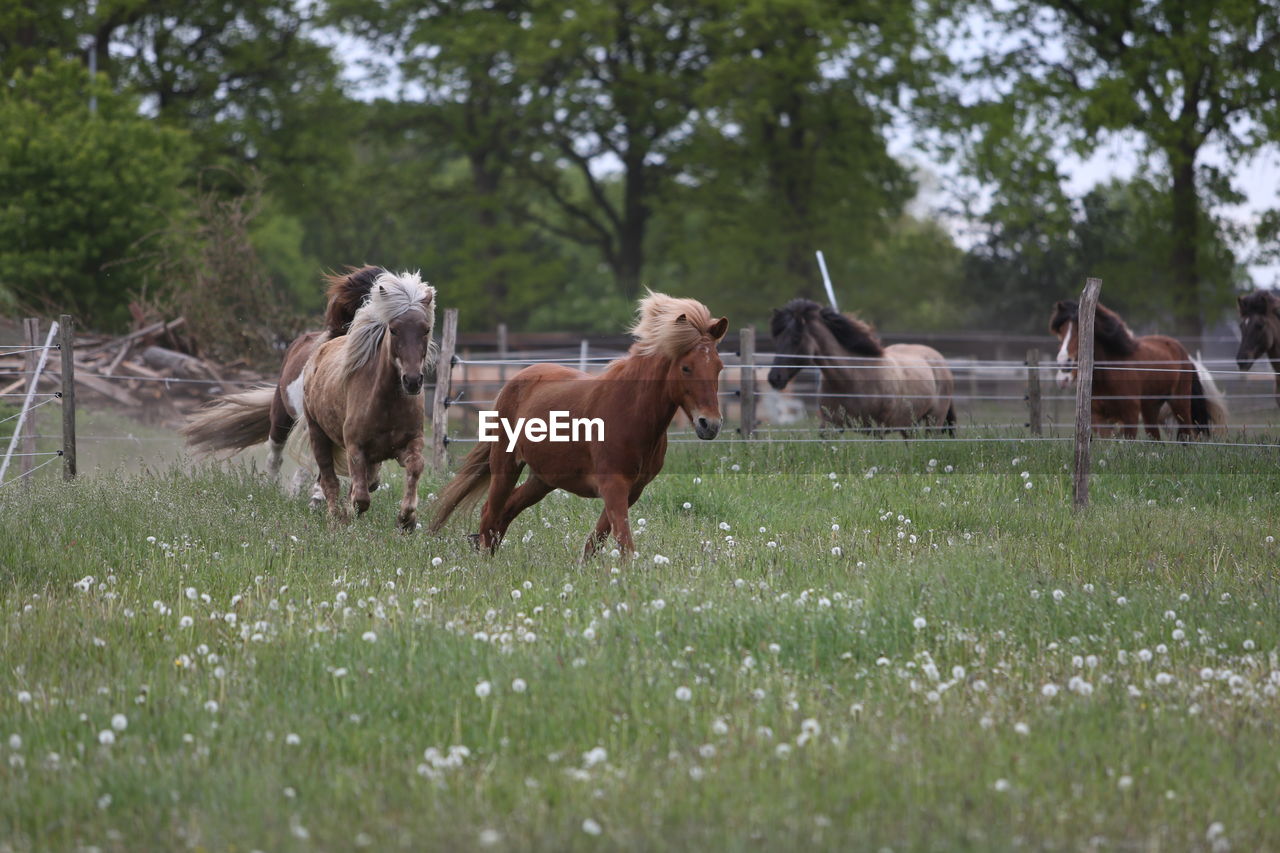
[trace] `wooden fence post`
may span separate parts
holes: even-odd
[[[73,316],[64,313],[59,319],[62,393],[61,399],[63,444],[63,480],[71,481],[77,477],[77,457],[74,346],[75,333]]]
[[[432,466],[438,473],[447,470],[448,464],[447,442],[449,394],[451,389],[451,375],[457,335],[458,308],[447,308],[444,313],[444,324],[436,369],[432,419]]]
[[[505,363],[508,359],[508,328],[505,322],[497,324],[497,357],[499,361],[498,368],[498,391],[505,384],[506,376],[506,365]],[[496,398],[496,391],[494,395]]]
[[[1091,442],[1091,412],[1094,353],[1094,330],[1096,307],[1102,282],[1097,278],[1088,278],[1079,304],[1078,313],[1078,335],[1076,415],[1074,470],[1074,503],[1077,508],[1087,507],[1089,500],[1089,485]]]
[[[26,318],[23,322],[27,351],[24,355],[24,370],[27,380],[26,392],[33,400],[38,391],[38,378],[36,374],[38,359],[37,348],[41,346],[39,335],[39,320],[35,318]],[[25,424],[25,430],[21,438],[19,462],[19,478],[29,474],[33,467],[36,450],[37,414],[34,408],[28,413]],[[23,487],[30,488],[29,480]]]
[[[1029,419],[1028,425],[1033,436],[1042,436],[1042,397],[1039,366],[1040,362],[1040,353],[1038,348],[1028,349],[1026,360],[1027,368],[1027,396]]]
[[[755,348],[755,328],[750,326],[740,330],[740,431],[744,439],[752,439],[756,426]]]

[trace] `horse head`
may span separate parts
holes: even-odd
[[[434,290],[419,304],[423,306],[423,311],[413,310],[407,311],[388,323],[388,338],[391,358],[399,374],[401,386],[405,393],[412,396],[421,393],[428,361],[433,349],[431,338],[433,330],[433,306]]]
[[[1266,291],[1257,291],[1237,297],[1240,317],[1241,339],[1236,358],[1240,371],[1248,370],[1257,358],[1275,351],[1280,343],[1280,298]]]
[[[814,358],[818,353],[817,345],[812,335],[808,334],[806,327],[809,307],[818,308],[817,304],[807,300],[797,299],[773,311],[770,326],[775,352],[774,363],[768,374],[768,384],[775,389],[782,390],[801,369],[814,363]]]
[[[1061,341],[1056,360],[1058,369],[1055,375],[1055,381],[1060,388],[1067,388],[1074,381],[1078,355],[1078,336],[1076,332],[1078,324],[1078,305],[1075,301],[1065,300],[1056,303],[1050,324],[1050,331]]]
[[[722,317],[704,330],[700,338],[693,347],[672,361],[668,376],[676,403],[694,425],[695,432],[700,439],[707,440],[715,438],[721,429],[722,421],[719,402],[718,378],[723,368],[723,363],[717,352],[717,345],[727,332],[728,320]],[[680,314],[674,322],[678,325],[691,322],[686,314]]]

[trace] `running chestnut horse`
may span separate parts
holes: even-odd
[[[1124,438],[1136,438],[1140,418],[1150,438],[1160,440],[1161,407],[1168,406],[1176,422],[1178,439],[1185,440],[1194,435],[1207,436],[1213,427],[1226,424],[1226,408],[1215,387],[1206,392],[1206,372],[1176,339],[1162,335],[1135,336],[1117,313],[1098,303],[1096,307],[1094,330],[1095,345],[1091,411],[1095,431],[1101,433],[1108,424],[1117,425]],[[1075,380],[1078,354],[1078,302],[1071,300],[1056,302],[1049,329],[1060,341],[1056,378],[1059,387],[1065,388]]]
[[[278,477],[288,436],[302,415],[302,371],[317,346],[322,342],[345,335],[359,308],[367,299],[374,282],[387,271],[377,266],[348,267],[346,274],[327,274],[327,305],[323,329],[304,333],[296,338],[286,350],[278,383],[220,396],[189,418],[182,430],[188,445],[198,453],[235,453],[268,441],[267,469],[272,477]],[[296,488],[313,475],[304,467],[299,467]],[[317,504],[322,498],[318,485],[312,499]]]
[[[942,355],[930,346],[908,344],[882,345],[870,324],[800,297],[773,311],[771,329],[776,355],[767,380],[774,389],[782,390],[802,367],[817,367],[820,373],[819,406],[822,425],[838,428],[865,426],[902,431],[904,437],[919,424],[931,428],[941,424],[954,436],[956,419],[953,401],[954,378]]]
[[[1240,318],[1241,340],[1237,354],[1237,363],[1241,371],[1248,371],[1256,359],[1266,355],[1276,375],[1275,387],[1277,405],[1280,405],[1280,297],[1269,291],[1257,291],[1237,297]]]
[[[438,498],[429,530],[437,532],[457,509],[472,506],[488,488],[475,544],[495,552],[514,518],[558,487],[585,498],[603,498],[604,508],[582,554],[585,561],[612,535],[628,556],[635,551],[627,511],[663,467],[667,443],[666,430],[678,410],[689,416],[699,439],[712,440],[722,427],[717,382],[723,366],[716,347],[728,327],[727,318],[714,320],[701,302],[651,292],[639,303],[638,318],[630,332],[637,338],[629,352],[596,377],[565,366],[539,363],[519,371],[500,391],[494,404],[498,415],[507,425],[535,417],[550,422],[552,412],[567,412],[571,418],[600,419],[604,425],[602,438],[558,443],[535,441],[524,431],[509,452],[505,438],[495,443],[477,443]],[[530,469],[527,479],[517,489],[516,482],[526,465]]]
[[[321,486],[331,517],[345,521],[349,514],[340,501],[338,474],[350,474],[350,501],[358,516],[370,506],[370,490],[382,462],[395,458],[406,471],[404,493],[397,521],[402,531],[411,532],[417,527],[418,481],[425,464],[422,455],[425,408],[421,394],[427,362],[433,350],[431,338],[434,325],[435,291],[415,273],[382,274],[375,279],[367,300],[356,313],[345,335],[319,343],[302,373],[302,407]]]

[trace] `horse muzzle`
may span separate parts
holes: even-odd
[[[1245,358],[1237,355],[1237,361],[1238,369],[1243,372],[1250,370],[1255,359],[1253,358]]]
[[[719,418],[708,418],[704,416],[699,416],[693,419],[695,431],[699,439],[706,440],[714,439],[720,431],[722,422]]]
[[[769,385],[776,390],[782,390],[788,384],[788,378],[783,371],[776,368],[769,370],[767,380]]]
[[[421,392],[423,384],[423,376],[420,374],[412,377],[406,375],[401,377],[401,381],[402,387],[406,394],[413,396],[417,395]]]
[[[1058,371],[1055,375],[1055,380],[1058,387],[1064,389],[1070,386],[1073,380],[1073,374],[1069,371]]]

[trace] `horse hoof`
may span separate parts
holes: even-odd
[[[399,529],[406,534],[412,533],[418,528],[416,513],[411,513],[407,515],[400,515],[397,521]]]
[[[477,550],[481,550],[481,538],[479,533],[473,533],[466,536],[467,541]]]

